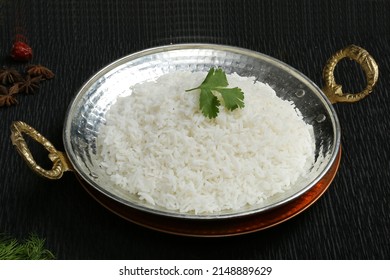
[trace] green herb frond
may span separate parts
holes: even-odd
[[[244,94],[241,89],[237,87],[233,88],[227,88],[228,84],[226,73],[221,69],[211,68],[202,84],[195,88],[187,89],[186,92],[196,90],[200,90],[200,98],[199,107],[204,116],[211,119],[216,118],[219,112],[219,107],[221,103],[218,97],[221,97],[223,106],[230,111],[232,111],[238,108],[244,108]]]
[[[20,242],[1,233],[0,238],[0,260],[48,260],[55,259],[55,257],[52,252],[44,248],[45,240],[41,239],[34,234],[31,234],[24,242]]]

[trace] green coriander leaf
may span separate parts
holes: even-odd
[[[235,87],[236,88],[232,88],[216,89],[221,95],[224,101],[224,104],[227,109],[232,111],[237,108],[242,108],[244,107],[244,103],[243,101],[244,97],[244,93],[239,88]]]
[[[200,103],[199,103],[201,111],[202,111],[203,115],[209,118],[214,118],[218,115],[219,111],[218,106],[220,105],[220,101],[218,99],[209,89],[205,88],[206,89],[201,89],[200,98]]]
[[[225,72],[221,69],[219,68],[215,70],[214,68],[211,68],[208,73],[208,74],[203,82],[200,87],[203,88],[207,88],[212,89],[218,87],[224,87],[228,86],[228,83]]]
[[[218,115],[219,111],[218,107],[221,103],[215,93],[216,92],[220,93],[223,100],[223,104],[228,110],[232,111],[237,108],[244,108],[244,93],[238,88],[227,88],[228,84],[227,78],[225,73],[222,69],[218,68],[218,69],[211,68],[208,73],[205,79],[200,86],[190,89],[186,90],[186,92],[195,90],[200,89],[200,100],[199,105],[203,115],[209,118],[214,118]]]

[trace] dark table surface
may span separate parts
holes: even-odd
[[[0,108],[0,231],[21,239],[33,232],[46,240],[46,246],[60,259],[390,259],[390,147],[389,89],[390,45],[390,2],[385,0],[335,1],[288,0],[284,1],[206,1],[98,0],[30,1],[0,0],[0,64],[21,69],[26,65],[12,63],[8,56],[15,34],[23,33],[34,50],[32,63],[45,65],[56,73],[55,79],[43,83],[36,94],[19,96],[19,105]],[[12,146],[10,139],[10,124],[16,120],[25,121],[37,129],[59,149],[63,149],[62,129],[68,105],[81,86],[97,71],[114,60],[143,49],[167,44],[188,42],[213,43],[237,46],[261,52],[281,60],[299,70],[321,87],[322,69],[327,59],[336,51],[350,44],[356,44],[366,49],[378,61],[380,74],[378,84],[371,95],[358,103],[334,105],[342,127],[342,142],[343,152],[340,168],[328,191],[311,207],[296,217],[270,229],[240,236],[219,238],[180,237],[147,229],[126,221],[108,211],[97,203],[80,185],[74,174],[66,173],[61,180],[51,181],[38,176],[30,170]],[[365,85],[361,70],[351,62],[344,62],[337,67],[336,77],[346,90],[357,92]],[[47,164],[46,151],[32,143],[32,148],[37,158]]]

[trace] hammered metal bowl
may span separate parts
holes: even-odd
[[[63,139],[66,155],[51,156],[62,171],[72,169],[89,185],[107,197],[123,205],[146,213],[182,219],[208,220],[234,218],[263,213],[277,208],[296,199],[316,185],[332,166],[340,150],[340,125],[335,111],[331,103],[338,101],[334,91],[340,90],[340,86],[334,84],[333,70],[338,61],[352,52],[359,53],[351,58],[361,62],[362,49],[340,53],[327,63],[328,70],[324,72],[324,79],[330,81],[324,90],[328,96],[303,74],[284,63],[267,55],[245,49],[227,46],[204,44],[181,44],[153,48],[126,56],[105,67],[88,80],[78,92],[68,109],[63,130]],[[100,164],[97,152],[97,142],[101,126],[105,124],[106,113],[119,97],[131,94],[130,88],[136,84],[156,79],[164,74],[182,70],[207,72],[212,67],[221,67],[227,73],[236,73],[241,76],[254,76],[258,81],[269,84],[281,99],[292,101],[302,114],[305,122],[313,126],[315,141],[315,162],[306,176],[298,179],[289,191],[275,195],[259,205],[243,208],[236,211],[226,211],[208,214],[181,213],[150,205],[134,196],[129,195],[114,187]],[[345,101],[350,101],[357,96],[337,93]],[[371,90],[376,81],[360,96],[364,98]],[[16,146],[20,139],[14,135],[13,139]]]

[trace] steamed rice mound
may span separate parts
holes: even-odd
[[[98,152],[101,157],[102,165],[114,186],[134,195],[152,205],[157,205],[170,210],[200,214],[239,209],[245,206],[260,204],[275,194],[288,190],[300,176],[304,176],[314,160],[314,147],[312,133],[312,127],[304,122],[300,114],[290,102],[278,98],[272,88],[252,78],[244,78],[235,74],[227,75],[230,87],[240,87],[245,95],[245,108],[227,112],[221,105],[219,114],[216,119],[211,120],[203,116],[199,109],[199,91],[185,92],[185,90],[196,87],[202,83],[207,73],[176,72],[163,75],[159,79],[134,86],[131,95],[119,98],[108,111],[106,117],[106,124],[101,127],[98,143]]]

